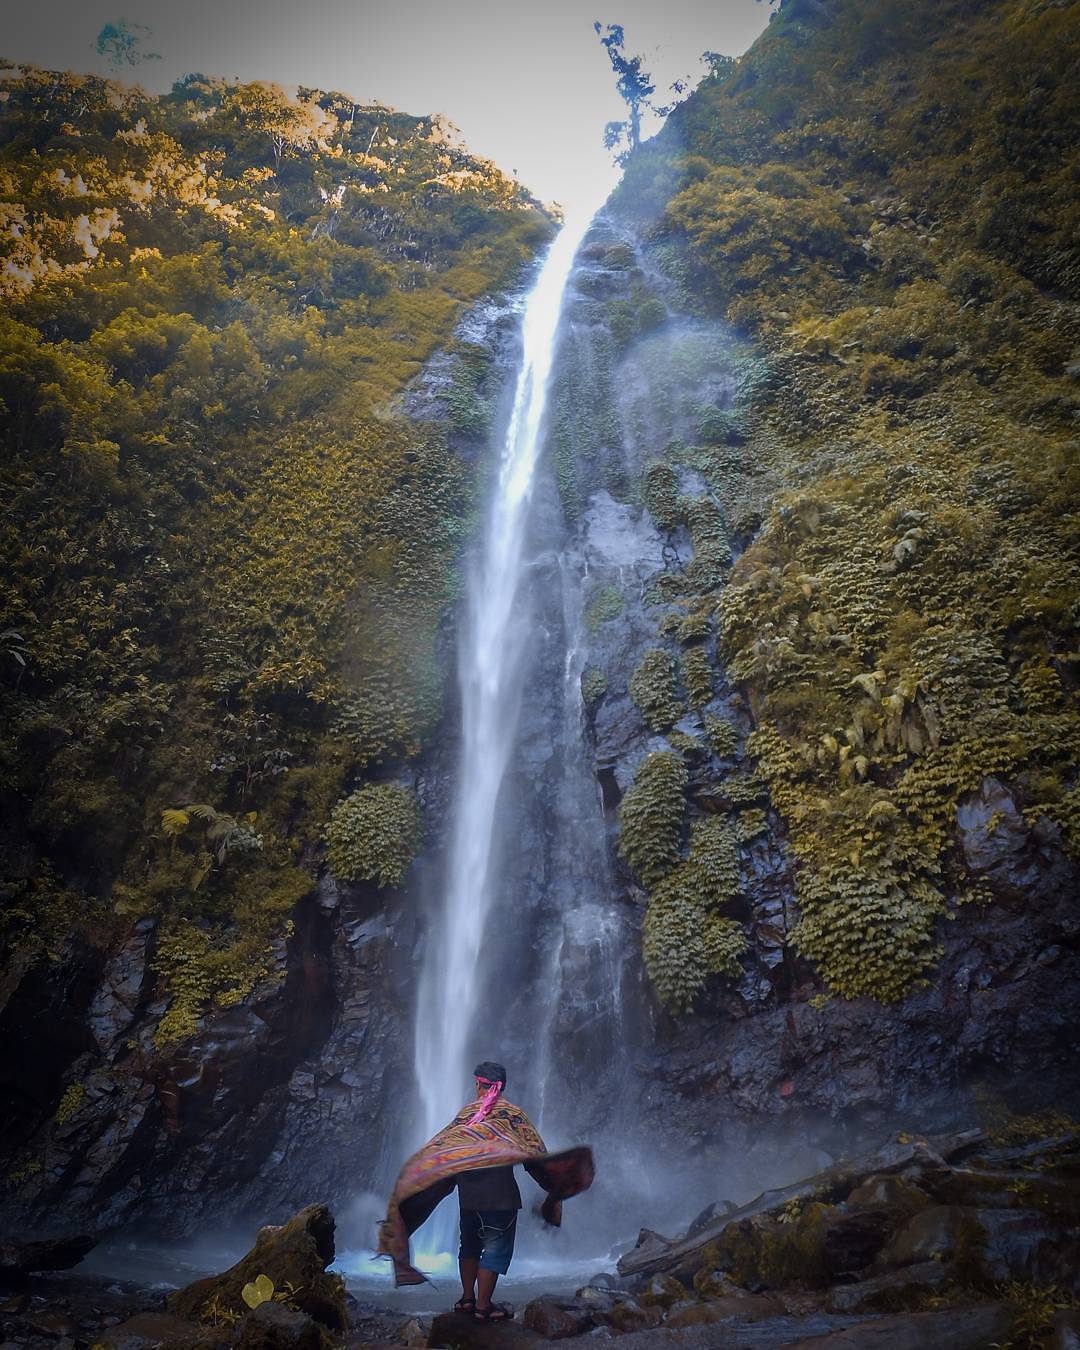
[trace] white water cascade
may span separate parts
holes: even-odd
[[[483,547],[469,584],[459,652],[459,674],[462,703],[462,748],[447,881],[440,910],[428,935],[419,986],[415,1039],[415,1062],[426,1139],[446,1124],[467,1097],[471,1064],[465,1061],[476,1014],[484,930],[494,895],[492,868],[497,808],[518,721],[528,633],[518,602],[523,569],[523,542],[542,434],[555,345],[564,293],[577,249],[592,218],[584,215],[564,225],[551,247],[525,305],[522,324],[523,351]],[[447,1252],[457,1216],[443,1206],[423,1244],[429,1252]]]

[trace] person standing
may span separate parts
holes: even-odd
[[[462,1298],[453,1306],[456,1312],[474,1312],[476,1319],[482,1321],[508,1321],[514,1315],[508,1305],[493,1305],[492,1298],[499,1276],[506,1273],[513,1255],[518,1211],[522,1208],[521,1195],[514,1176],[513,1165],[472,1169],[459,1175],[457,1181],[460,1210],[459,1270],[462,1284]],[[474,1070],[476,1092],[475,1111],[467,1123],[472,1126],[487,1118],[505,1098],[506,1069],[495,1061],[482,1061]],[[544,1148],[537,1132],[536,1138]]]
[[[454,1309],[484,1322],[511,1320],[514,1311],[507,1305],[495,1305],[492,1297],[500,1275],[505,1274],[512,1258],[521,1199],[512,1168],[519,1162],[547,1193],[540,1212],[547,1224],[561,1225],[561,1201],[588,1189],[595,1171],[591,1149],[583,1145],[551,1155],[527,1115],[503,1095],[508,1075],[502,1063],[485,1060],[474,1069],[475,1096],[458,1112],[452,1121],[406,1162],[396,1182],[380,1232],[378,1253],[392,1258],[396,1285],[422,1283],[426,1277],[411,1265],[409,1239],[445,1197],[457,1187],[461,1212],[459,1258],[462,1294]]]

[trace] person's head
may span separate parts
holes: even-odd
[[[473,1073],[478,1089],[478,1095],[483,1095],[495,1084],[499,1085],[500,1091],[505,1089],[507,1078],[505,1067],[498,1062],[490,1061],[482,1061],[474,1068]]]

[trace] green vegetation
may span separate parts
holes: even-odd
[[[717,912],[739,898],[739,868],[736,831],[725,817],[698,818],[692,824],[688,857],[682,857],[688,774],[682,755],[669,750],[648,755],[619,806],[620,850],[638,877],[651,890],[643,928],[643,955],[649,978],[661,1003],[674,1013],[691,1011],[712,975],[738,976],[741,969],[739,959],[748,944],[741,924]]]
[[[695,645],[682,653],[680,659],[682,682],[687,691],[689,701],[692,707],[699,708],[709,702],[713,694],[713,683],[712,664],[707,653],[703,647]]]
[[[675,664],[670,654],[664,648],[650,648],[632,673],[629,684],[630,695],[650,728],[658,732],[667,731],[685,713],[685,706],[678,692]]]
[[[679,858],[686,805],[683,793],[687,780],[687,771],[681,756],[673,752],[658,752],[648,756],[638,770],[634,782],[624,795],[619,805],[620,851],[642,883],[647,886],[656,883]]]
[[[436,623],[457,586],[456,562],[471,523],[473,484],[439,429],[410,425],[397,410],[403,387],[437,348],[448,347],[463,306],[508,283],[551,233],[551,223],[517,185],[458,147],[438,122],[358,104],[345,95],[188,76],[160,99],[100,78],[1,67],[0,212],[3,222],[0,418],[6,446],[0,478],[5,507],[0,539],[6,584],[0,606],[0,789],[5,813],[2,958],[60,959],[70,934],[107,947],[137,915],[161,921],[154,967],[169,1003],[156,1035],[162,1045],[194,1033],[207,1006],[232,1003],[280,967],[292,909],[313,886],[312,861],[338,799],[373,805],[363,782],[414,755],[441,713],[434,645]],[[356,811],[335,837],[345,873],[391,882],[404,866],[402,811]],[[448,412],[454,430],[479,435],[486,423],[483,352],[458,349]]]
[[[676,529],[683,519],[683,505],[679,495],[677,476],[671,465],[664,460],[656,460],[647,465],[644,475],[644,501],[658,528],[666,532]]]
[[[413,858],[420,825],[418,802],[410,790],[395,784],[380,783],[366,785],[343,800],[334,809],[327,831],[328,857],[333,874],[345,881],[374,880],[379,887],[398,886]]]
[[[624,599],[619,589],[612,585],[606,585],[598,588],[592,598],[585,613],[585,623],[588,631],[595,635],[603,624],[619,616],[624,610]]]
[[[607,679],[603,672],[596,667],[588,667],[581,674],[581,695],[585,706],[591,708],[601,700],[607,691]]]
[[[955,847],[956,806],[991,774],[1006,780],[1023,814],[1080,858],[1080,727],[1075,658],[1080,642],[1076,354],[1080,346],[1080,253],[1076,252],[1075,147],[1080,136],[1080,66],[1075,8],[1026,0],[999,0],[975,10],[957,0],[835,0],[826,26],[809,6],[788,6],[744,59],[714,74],[630,160],[615,206],[634,220],[689,309],[730,321],[747,339],[732,407],[699,422],[702,444],[679,454],[705,476],[708,494],[684,508],[697,555],[682,579],[664,578],[656,597],[695,607],[717,591],[720,658],[748,695],[757,728],[748,742],[795,855],[802,917],[792,940],[837,995],[899,999],[933,971],[941,921],[975,890]],[[735,830],[745,841],[766,827],[762,808],[740,811]],[[732,568],[727,528],[751,540]],[[709,734],[732,753],[735,737],[710,725]],[[686,917],[671,908],[673,935]]]
[[[715,753],[722,758],[731,758],[736,755],[739,745],[738,729],[729,720],[711,715],[705,718],[705,729],[708,740]]]

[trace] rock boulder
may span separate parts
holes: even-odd
[[[326,1269],[334,1258],[334,1219],[326,1205],[312,1204],[301,1211],[284,1225],[261,1228],[252,1251],[224,1273],[202,1279],[170,1295],[166,1303],[171,1314],[195,1321],[205,1320],[209,1306],[244,1315],[249,1310],[242,1296],[243,1287],[265,1274],[278,1291],[287,1292],[290,1302],[334,1332],[344,1331],[348,1324],[345,1287],[340,1277],[328,1274]]]

